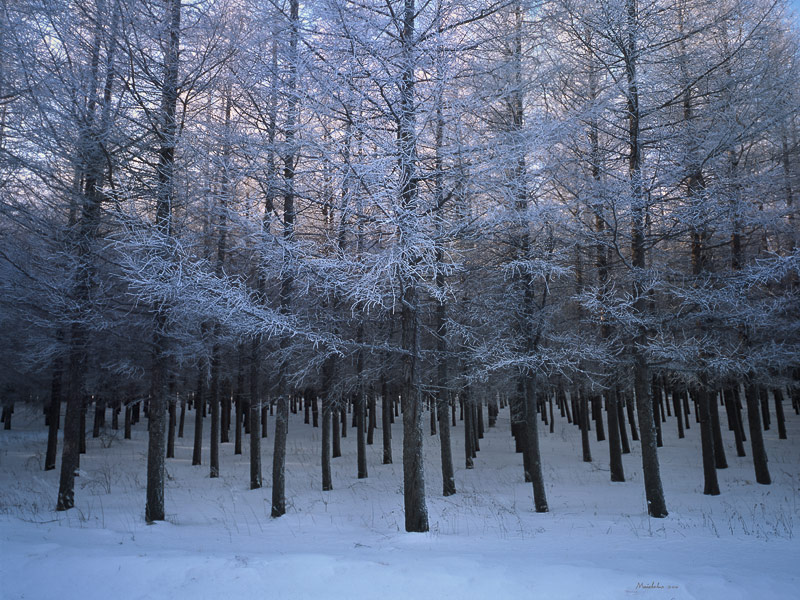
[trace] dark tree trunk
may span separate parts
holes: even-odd
[[[637,354],[634,359],[639,363],[634,370],[634,378],[637,410],[641,431],[642,458],[645,488],[649,516],[656,518],[664,518],[668,515],[663,492],[657,453],[652,407],[652,402],[649,396],[649,382],[648,369],[643,356]]]
[[[742,457],[746,456],[742,434],[742,424],[740,418],[740,414],[736,406],[735,396],[732,390],[730,388],[723,390],[723,396],[726,406],[729,424],[729,429],[734,432],[735,442],[737,450],[737,456]]]
[[[266,408],[262,406],[259,384],[259,366],[261,358],[261,337],[255,336],[251,342],[249,369],[250,373],[249,382],[250,460],[250,489],[260,489],[263,483],[262,478],[261,455],[261,440],[262,434],[260,424],[266,413]]]
[[[702,452],[702,457],[704,477],[704,494],[709,495],[719,495],[720,493],[715,466],[713,426],[711,420],[709,404],[711,400],[708,391],[703,387],[692,390],[692,396],[696,399],[700,421]]]
[[[366,441],[367,445],[373,445],[374,441],[374,432],[376,428],[376,395],[371,391],[369,395],[369,401],[368,406],[369,410],[368,417],[367,440]]]
[[[473,457],[474,455],[473,442],[473,429],[470,422],[471,418],[471,411],[468,405],[467,393],[466,390],[463,394],[461,401],[462,405],[462,410],[464,417],[464,437],[465,459],[465,469],[474,469]]]
[[[630,396],[626,398],[626,407],[627,417],[629,424],[631,432],[631,437],[632,441],[639,441],[638,429],[637,429],[635,416],[634,405],[634,400]]]
[[[105,417],[105,401],[98,397],[95,402],[95,407],[93,423],[93,430],[92,437],[97,439],[100,435],[101,429],[104,425]]]
[[[682,407],[682,402],[679,391],[673,391],[672,394],[673,404],[673,408],[675,416],[677,423],[678,431],[678,435],[679,439],[683,439],[685,435],[683,424]]]
[[[761,417],[762,417],[764,432],[770,429],[771,422],[770,418],[768,396],[767,388],[763,387],[759,387],[759,393],[761,412]]]
[[[210,397],[210,418],[211,422],[210,433],[210,452],[209,463],[210,467],[209,474],[209,478],[218,478],[220,473],[220,467],[219,456],[221,436],[220,417],[220,372],[221,350],[218,343],[215,342],[212,352],[211,361],[211,370],[209,387]],[[215,325],[214,330],[214,339],[218,340],[221,334],[220,326]]]
[[[391,436],[391,401],[389,396],[388,387],[385,380],[382,383],[382,430],[383,452],[383,464],[392,464],[393,459],[392,455]]]
[[[322,487],[323,491],[328,491],[333,489],[331,472],[331,433],[333,404],[329,392],[329,386],[324,387],[322,401],[322,422],[321,449]]]
[[[339,426],[338,419],[340,412],[338,401],[333,400],[331,407],[331,424],[333,436],[332,453],[332,458],[341,457],[341,430]]]
[[[596,395],[591,398],[592,412],[594,416],[596,435],[596,440],[599,442],[605,441],[606,437],[604,429],[602,402],[602,396]]]
[[[767,485],[771,484],[771,479],[767,463],[767,457],[760,420],[760,397],[758,387],[753,384],[748,384],[745,391],[745,395],[747,406],[748,419],[751,443],[756,479],[757,483]]]
[[[180,414],[179,419],[178,432],[177,437],[182,439],[184,436],[185,424],[185,420],[187,405],[186,407],[187,402],[185,394],[182,394],[181,402],[180,407]]]
[[[709,392],[709,410],[713,435],[715,467],[718,469],[724,469],[728,467],[724,449],[718,408],[719,406],[716,393]]]
[[[578,401],[578,406],[577,410],[579,411],[583,459],[584,462],[592,462],[592,458],[590,446],[589,433],[589,418],[590,420],[588,401],[587,397],[581,392]]]
[[[366,450],[365,425],[366,419],[366,403],[363,391],[359,390],[354,400],[355,404],[356,425],[357,435],[357,475],[358,479],[368,478]]]
[[[176,398],[171,393],[168,402],[168,415],[167,438],[167,443],[166,458],[175,458],[175,438],[177,421]]]
[[[620,429],[618,415],[616,391],[612,390],[608,393],[606,401],[608,420],[608,429],[610,472],[610,477],[612,482],[624,482],[625,480],[621,451],[620,436]]]
[[[275,434],[273,456],[272,489],[272,498],[271,517],[277,518],[285,514],[286,510],[285,491],[285,477],[286,443],[288,430],[289,408],[289,396],[283,392],[279,397],[277,403],[277,414],[275,420]]]
[[[166,438],[166,420],[167,414],[164,357],[155,352],[153,359],[150,406],[149,411],[146,506],[145,511],[145,521],[150,522],[164,520],[165,516],[164,497]],[[163,347],[163,342],[153,344],[156,348]]]
[[[86,441],[86,419],[88,407],[86,403],[85,397],[82,401],[82,405],[80,415],[80,427],[79,450],[79,454],[86,454],[87,450]]]
[[[532,378],[526,376],[524,387],[525,391],[524,400],[526,413],[525,418],[525,429],[526,453],[528,457],[526,479],[530,479],[533,489],[535,511],[541,513],[549,511],[543,477],[542,466],[537,427],[536,402],[537,395],[534,389],[534,382]]]
[[[443,495],[446,497],[456,493],[456,489],[454,477],[454,468],[451,448],[449,414],[446,392],[440,392],[435,405],[438,414],[439,426],[440,451],[442,467],[443,487]]]
[[[615,390],[617,402],[617,406],[618,424],[622,449],[622,454],[629,454],[631,451],[625,424],[625,411],[622,405],[622,396],[619,392],[619,390]],[[629,403],[629,400],[625,401]]]
[[[206,396],[207,389],[205,383],[203,370],[201,369],[198,374],[197,391],[195,397],[195,417],[194,428],[193,451],[192,465],[197,466],[202,464],[202,447],[204,411],[207,399]]]
[[[783,406],[783,393],[781,389],[775,388],[773,391],[776,418],[779,434],[779,439],[787,439],[787,434],[786,430],[785,417]]]
[[[124,426],[124,439],[131,439],[131,435],[132,433],[131,429],[132,425],[132,407],[127,403],[125,407]]]
[[[70,357],[70,366],[69,370],[67,403],[64,424],[64,429],[60,479],[56,511],[67,510],[74,507],[74,482],[75,474],[79,467],[81,426],[83,369],[84,359],[81,352],[77,352],[73,350]],[[76,344],[73,339],[70,344],[74,347],[82,347],[84,343]],[[82,333],[73,326],[73,335]]]
[[[63,360],[59,357],[54,360],[54,364],[51,383],[51,393],[48,420],[48,441],[45,460],[44,471],[54,470],[56,466],[58,437],[58,432],[60,424],[60,417],[62,398]],[[58,338],[60,342],[63,340],[63,333],[59,332]]]

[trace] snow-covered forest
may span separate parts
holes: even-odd
[[[679,524],[693,497],[763,493],[762,537],[792,537],[791,520],[797,520],[800,378],[800,28],[786,0],[0,0],[0,403],[2,411],[0,482],[29,481],[28,492],[0,494],[0,513],[40,522],[82,523],[100,488],[119,493],[118,474],[136,479],[126,489],[125,518],[143,523],[178,522],[210,493],[206,479],[218,479],[267,503],[258,531],[310,511],[337,527],[352,528],[352,509],[326,512],[336,490],[357,489],[351,504],[397,503],[394,531],[465,534],[442,510],[492,511],[476,490],[520,479],[510,511],[526,514],[518,529],[534,538],[538,513],[581,513],[557,484],[587,476],[578,498],[597,496],[649,531],[676,531],[669,484],[676,486]],[[107,483],[87,486],[86,462],[104,456]],[[483,440],[491,440],[490,474],[480,475]],[[219,500],[233,515],[239,503]]]

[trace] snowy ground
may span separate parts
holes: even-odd
[[[703,496],[698,425],[679,441],[673,418],[665,426],[660,463],[670,517],[658,521],[647,517],[638,449],[623,457],[627,483],[609,483],[607,444],[592,440],[594,463],[582,463],[579,431],[559,418],[554,433],[541,432],[550,514],[533,512],[531,486],[522,481],[521,455],[514,454],[505,410],[495,428],[487,432],[473,470],[456,469],[457,496],[441,498],[438,438],[426,438],[426,475],[431,531],[423,535],[403,532],[400,423],[395,423],[394,465],[381,465],[380,430],[369,453],[369,479],[357,480],[354,431],[343,440],[343,456],[333,460],[334,492],[320,492],[319,430],[303,424],[301,415],[293,415],[289,433],[287,475],[288,514],[277,520],[270,519],[270,488],[250,492],[247,444],[241,457],[233,455],[233,444],[223,445],[221,478],[208,479],[207,446],[203,467],[191,467],[191,436],[178,440],[175,459],[168,460],[167,521],[149,527],[143,521],[146,448],[145,423],[135,426],[132,441],[108,429],[100,439],[90,439],[76,486],[76,508],[65,513],[54,513],[59,471],[42,472],[46,433],[40,411],[17,406],[12,431],[0,431],[0,599],[157,599],[161,598],[334,599],[454,598],[458,600],[560,598],[734,599],[800,598],[800,418],[788,409],[789,440],[778,440],[775,426],[765,434],[773,485],[755,485],[751,457],[736,458],[731,432],[725,431],[729,468],[719,472],[721,496]],[[452,438],[457,467],[463,465],[463,431],[460,422]],[[271,437],[264,445],[264,477],[270,485]],[[190,433],[194,415],[188,414],[186,432]]]

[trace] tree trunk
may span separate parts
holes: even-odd
[[[624,482],[625,479],[622,459],[620,437],[620,429],[618,415],[616,390],[610,390],[606,399],[608,422],[609,455],[610,467],[610,477],[612,482]]]
[[[51,385],[51,391],[48,421],[48,440],[44,468],[45,471],[54,470],[56,466],[58,435],[58,431],[60,424],[60,418],[62,398],[63,360],[58,356],[54,361]],[[59,341],[63,340],[63,332],[59,331],[56,336]]]
[[[771,484],[771,479],[767,463],[767,456],[761,426],[759,410],[760,410],[760,397],[758,387],[753,384],[747,384],[745,392],[752,453],[756,478],[757,483],[767,485]]]
[[[533,378],[525,377],[524,391],[525,415],[525,429],[526,453],[528,457],[528,472],[525,479],[530,479],[533,488],[535,511],[540,513],[548,511],[548,506],[543,478],[542,465],[538,435],[536,409],[536,396]]]
[[[328,491],[333,489],[331,472],[331,419],[333,408],[328,386],[323,389],[322,406],[322,435],[321,450],[322,456],[321,460],[322,474],[322,487],[323,491]]]
[[[271,517],[277,518],[285,514],[286,510],[285,491],[285,476],[286,442],[288,430],[289,408],[289,396],[283,392],[279,397],[277,403],[277,414],[275,420],[275,434],[273,456],[272,489],[272,496]]]
[[[701,381],[701,387],[692,391],[692,396],[697,399],[698,413],[700,417],[701,442],[702,446],[702,457],[704,476],[704,494],[709,495],[719,495],[720,491],[718,483],[715,465],[715,459],[713,425],[711,420],[709,404],[711,400],[710,396],[707,390]]]
[[[249,387],[250,455],[250,490],[262,488],[261,445],[262,434],[260,424],[266,409],[262,405],[262,400],[259,387],[259,368],[261,357],[261,337],[255,336],[251,342],[251,347],[249,367],[250,374]]]
[[[785,417],[783,406],[783,394],[782,390],[778,388],[774,388],[773,393],[776,417],[779,434],[779,439],[787,439],[787,434],[786,430]]]

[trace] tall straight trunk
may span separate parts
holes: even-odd
[[[249,401],[250,441],[250,490],[262,488],[261,443],[260,423],[263,411],[259,385],[259,372],[261,341],[260,336],[255,336],[251,341],[249,368]]]
[[[700,387],[693,391],[692,395],[697,399],[700,422],[702,453],[702,457],[704,477],[704,494],[709,495],[719,495],[720,491],[715,467],[713,425],[711,419],[709,403],[711,402],[711,396],[701,381]]]
[[[747,406],[748,420],[755,473],[757,483],[767,485],[771,484],[771,479],[767,463],[767,457],[760,420],[760,398],[758,386],[751,383],[746,385],[745,396]]]
[[[595,421],[596,439],[598,442],[605,441],[606,437],[604,428],[602,412],[602,396],[596,395],[590,398],[592,409],[593,417]]]
[[[622,454],[629,454],[631,451],[625,424],[625,411],[623,407],[623,400],[618,388],[615,390],[617,401],[617,410],[619,431],[622,450]]]
[[[185,394],[182,394],[181,402],[180,407],[181,407],[180,412],[178,430],[177,438],[184,438],[185,423],[185,419],[187,406],[187,402]]]
[[[285,474],[286,442],[288,430],[289,408],[289,396],[284,393],[279,396],[277,403],[277,413],[275,419],[275,434],[273,456],[272,493],[271,516],[277,518],[285,514],[286,510],[285,491]]]
[[[388,386],[385,378],[382,379],[381,386],[382,424],[383,460],[383,464],[392,464],[393,460],[392,454],[391,437],[391,400],[389,395]]]
[[[82,328],[73,324],[72,333],[68,375],[68,388],[64,426],[60,479],[56,510],[60,511],[67,510],[74,507],[74,480],[75,474],[79,467],[80,455],[80,428],[82,405],[83,369],[85,358],[82,349],[84,336]]]
[[[682,409],[682,402],[680,394],[677,390],[673,390],[672,395],[673,405],[673,409],[674,413],[677,423],[678,431],[678,435],[679,439],[683,439],[685,435],[683,424]]]
[[[608,422],[609,459],[610,469],[610,477],[612,482],[624,482],[625,479],[622,459],[620,437],[620,431],[617,404],[617,395],[615,390],[610,390],[606,398]]]
[[[235,402],[234,437],[234,455],[242,455],[242,438],[243,422],[246,417],[245,410],[245,393],[244,389],[245,381],[245,373],[244,369],[245,365],[244,346],[239,346],[237,354],[238,354],[237,377],[236,390],[234,398]]]
[[[177,140],[176,110],[177,106],[181,7],[181,0],[169,0],[165,9],[167,43],[164,53],[160,108],[160,121],[158,173],[158,195],[156,209],[156,228],[162,237],[167,238],[172,235],[172,208],[174,196],[175,151]],[[166,318],[163,308],[159,305],[156,316],[156,329],[153,346],[153,369],[152,373],[147,468],[147,495],[145,517],[148,522],[165,520],[164,498],[166,423],[166,347],[167,339],[164,333]]]
[[[194,403],[195,415],[194,428],[193,451],[192,466],[198,466],[202,464],[202,450],[203,428],[203,422],[205,406],[207,400],[206,396],[207,390],[205,379],[204,369],[201,367],[198,371],[198,378]]]
[[[355,398],[356,427],[357,433],[357,479],[368,478],[368,473],[366,455],[366,439],[365,435],[366,411],[366,401],[363,390],[359,390]]]
[[[124,439],[131,439],[132,431],[131,432],[132,422],[132,409],[130,404],[126,404],[125,408],[124,423]]]
[[[737,456],[742,457],[746,456],[742,434],[742,425],[740,417],[741,416],[736,405],[735,396],[732,389],[728,388],[723,391],[723,396],[727,409],[729,421],[729,427],[734,433],[735,443],[737,450]]]
[[[286,82],[287,107],[285,129],[285,142],[286,152],[283,157],[283,232],[285,273],[281,281],[280,298],[280,307],[282,312],[288,312],[292,298],[294,283],[293,245],[295,241],[295,163],[297,159],[297,150],[295,142],[298,106],[298,100],[296,95],[299,35],[299,0],[290,0],[289,13],[290,36],[289,43],[288,72]],[[285,475],[286,441],[288,432],[289,404],[288,390],[284,389],[279,398],[277,409],[273,455],[272,517],[277,518],[286,513],[285,488]],[[282,364],[280,385],[285,387],[285,370],[288,365]],[[287,345],[288,341],[284,339],[281,346]]]
[[[331,417],[331,424],[333,436],[332,447],[332,458],[341,457],[342,454],[341,449],[341,430],[339,426],[338,418],[340,413],[339,402],[333,400],[331,407],[332,414]]]
[[[643,188],[642,157],[640,138],[640,111],[637,70],[638,66],[637,30],[639,26],[637,0],[626,0],[627,32],[625,43],[629,155],[629,173],[632,203],[631,249],[634,284],[633,288],[634,308],[638,315],[644,316],[648,308],[646,293],[641,272],[646,266],[645,221],[645,196]],[[643,348],[647,343],[647,333],[644,326],[638,326],[630,348],[633,363],[634,387],[641,439],[643,473],[648,512],[651,517],[662,518],[668,515],[663,492],[658,459],[652,399],[650,395],[650,375]]]
[[[783,405],[783,391],[779,388],[773,388],[773,394],[777,425],[778,425],[779,439],[787,439],[787,435]]]
[[[759,387],[759,395],[760,401],[761,413],[763,424],[764,431],[769,430],[771,422],[770,417],[768,397],[768,392],[766,387]]]
[[[166,458],[175,458],[175,437],[177,421],[176,400],[173,394],[170,394],[168,401],[168,414],[167,437],[167,443]]]
[[[581,436],[582,446],[583,462],[592,462],[592,458],[590,446],[589,429],[589,408],[588,399],[584,392],[581,391],[578,404],[579,408]]]
[[[210,430],[210,447],[209,464],[210,468],[209,473],[210,478],[219,478],[220,470],[219,454],[220,448],[220,388],[221,350],[219,345],[216,341],[212,349],[210,381],[209,384],[210,406],[209,404],[211,425]],[[218,324],[214,326],[214,339],[218,341],[221,331]]]
[[[51,384],[50,405],[48,411],[48,441],[45,459],[44,470],[46,471],[55,469],[56,465],[58,437],[62,399],[63,359],[59,356],[54,360]],[[64,336],[61,329],[56,334],[57,340],[62,341]]]
[[[404,352],[402,357],[403,445],[403,469],[405,528],[407,532],[427,532],[429,528],[425,494],[423,459],[423,408],[421,395],[419,354],[420,350],[417,284],[413,274],[402,284],[401,345]],[[399,161],[400,189],[400,247],[415,243],[418,198],[416,110],[415,85],[416,81],[415,0],[404,0],[400,33],[402,71],[400,78],[399,112],[397,122],[397,146]],[[409,245],[406,249],[412,257],[416,253]]]
[[[322,422],[321,449],[322,487],[323,491],[333,490],[331,471],[331,441],[332,401],[328,385],[323,389],[322,404]]]
[[[473,429],[471,425],[471,416],[472,412],[469,408],[468,392],[464,390],[461,401],[464,418],[464,437],[465,459],[465,469],[473,469],[474,465],[473,458],[475,454],[473,444]]]
[[[715,467],[718,469],[724,469],[728,467],[723,442],[719,414],[719,405],[716,392],[709,392],[709,414],[710,418],[714,443],[714,451]]]

